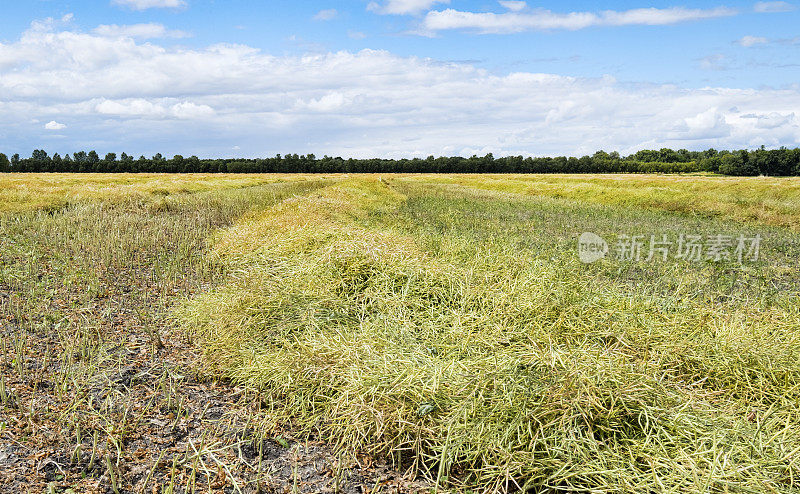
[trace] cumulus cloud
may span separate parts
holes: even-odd
[[[741,38],[736,42],[743,47],[750,47],[754,46],[768,43],[769,41],[767,38],[747,35]]]
[[[112,0],[113,5],[114,4],[141,11],[153,8],[178,8],[185,7],[187,4],[185,0]]]
[[[727,122],[725,115],[716,108],[711,108],[693,116],[685,118],[677,127],[676,131],[671,134],[672,139],[685,140],[706,140],[723,138],[731,135],[732,128]]]
[[[164,25],[156,23],[140,23],[142,24],[122,25],[100,25],[92,31],[99,36],[116,37],[126,37],[143,39],[164,38],[184,38],[189,36],[186,32],[178,30],[169,30]]]
[[[312,19],[317,20],[325,21],[334,19],[338,15],[338,11],[335,9],[325,9],[317,12],[317,14]]]
[[[387,0],[381,3],[375,2],[370,2],[367,7],[368,10],[381,14],[392,14],[399,15],[416,14],[429,9],[436,4],[442,3],[447,5],[450,0]]]
[[[67,126],[63,124],[53,120],[45,124],[44,128],[48,130],[61,130],[66,128]]]
[[[787,2],[783,1],[759,1],[754,6],[754,11],[761,13],[776,13],[789,12],[795,10],[795,6]]]
[[[675,7],[662,9],[654,8],[642,8],[623,11],[581,12],[559,13],[541,9],[528,13],[522,13],[513,11],[499,14],[490,12],[468,12],[451,9],[427,12],[421,27],[430,32],[458,29],[468,29],[483,33],[513,33],[534,30],[577,30],[595,26],[660,25],[667,25],[735,15],[737,11],[724,7],[709,9],[691,9]]]
[[[41,146],[36,133],[44,122],[68,121],[75,142],[62,141],[65,150],[92,146],[104,151],[219,156],[230,152],[234,144],[241,147],[237,155],[267,155],[290,152],[362,157],[375,156],[393,157],[483,153],[535,155],[550,154],[580,155],[602,149],[617,149],[624,153],[647,147],[725,148],[794,145],[799,141],[800,88],[779,89],[683,88],[667,85],[630,85],[608,77],[589,79],[525,72],[493,74],[468,63],[450,63],[396,55],[382,50],[344,51],[301,56],[275,56],[244,45],[220,44],[196,49],[169,46],[128,37],[114,37],[36,25],[12,42],[0,43],[0,150],[24,153]]]

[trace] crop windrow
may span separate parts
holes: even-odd
[[[585,492],[658,491],[718,492],[723,491],[790,492],[800,487],[800,324],[795,291],[768,297],[750,297],[766,290],[769,279],[759,272],[748,278],[765,286],[745,287],[724,301],[702,295],[702,288],[732,273],[735,267],[667,265],[646,273],[648,290],[634,289],[609,261],[591,269],[580,265],[571,251],[531,248],[522,225],[536,215],[567,230],[589,222],[596,212],[576,206],[558,215],[555,209],[568,203],[514,204],[500,195],[479,197],[402,178],[389,182],[373,177],[356,177],[282,203],[236,224],[217,237],[213,254],[228,270],[223,285],[188,302],[173,314],[178,324],[195,335],[213,369],[263,393],[275,423],[290,422],[305,433],[335,440],[341,449],[385,454],[398,466],[419,470],[439,485],[487,490],[524,488]],[[628,219],[630,226],[664,219],[649,213]],[[689,224],[687,219],[674,219],[674,227]]]

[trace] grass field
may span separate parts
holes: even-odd
[[[796,178],[748,177],[727,177],[707,175],[677,175],[673,176],[645,175],[573,175],[468,175],[424,176],[421,181],[445,184],[458,184],[480,189],[575,200],[595,203],[663,210],[687,214],[715,216],[745,221],[752,221],[800,229],[800,216],[796,213],[800,207],[800,181]]]
[[[159,339],[168,334],[187,336],[204,358],[190,365],[200,385],[219,376],[239,387],[259,409],[243,408],[244,428],[259,429],[259,439],[279,437],[287,427],[298,438],[324,438],[335,456],[385,458],[397,472],[424,479],[432,489],[467,491],[680,492],[796,492],[800,487],[800,213],[800,181],[793,179],[737,179],[708,176],[355,176],[205,177],[196,185],[190,176],[126,177],[119,188],[106,177],[18,176],[0,179],[0,197],[48,184],[54,203],[39,203],[20,195],[0,218],[0,288],[4,294],[3,440],[32,445],[43,433],[35,426],[21,427],[35,415],[52,420],[54,461],[65,471],[54,490],[73,482],[119,483],[131,491],[149,483],[192,491],[219,481],[254,493],[268,480],[260,467],[216,473],[211,457],[216,449],[184,443],[163,472],[152,454],[141,459],[155,474],[137,474],[131,444],[140,446],[129,416],[172,413],[188,427],[202,425],[175,411],[164,385],[156,383],[149,407],[138,394],[123,391],[99,407],[92,383],[125,367],[120,351],[137,335],[151,362],[159,359]],[[623,235],[726,235],[762,238],[759,260],[605,260],[585,265],[578,260],[577,237],[588,230],[612,241]],[[121,310],[137,313],[136,324],[111,325]],[[26,387],[45,390],[46,400],[21,392]],[[94,456],[108,458],[107,466],[86,468]],[[48,350],[36,355],[28,342],[41,340]],[[77,449],[77,458],[58,459],[57,451]],[[293,483],[286,488],[313,492],[320,487]],[[372,489],[407,490],[377,481]],[[100,430],[103,445],[91,444]]]
[[[54,173],[52,174],[5,174],[0,181],[0,212],[14,212],[36,210],[54,211],[70,205],[90,201],[116,202],[133,199],[150,200],[161,198],[174,194],[187,194],[206,191],[218,191],[286,182],[303,182],[311,176],[272,174],[250,174],[246,175],[236,174],[79,174]],[[314,180],[324,177],[314,176]]]

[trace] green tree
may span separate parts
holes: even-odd
[[[66,154],[65,154],[62,161],[63,163],[63,171],[68,172],[74,172],[76,171],[74,162],[68,153]]]
[[[52,158],[52,167],[51,171],[56,172],[62,172],[64,171],[63,166],[63,161],[61,157],[58,153],[55,153]]]
[[[87,171],[92,172],[99,172],[101,163],[100,157],[96,151],[92,150],[87,155]]]
[[[89,171],[87,168],[88,159],[86,151],[80,151],[73,154],[74,162],[74,171],[76,172],[83,173]]]
[[[729,153],[721,157],[719,168],[720,174],[739,176],[751,176],[758,175],[759,171],[753,164],[749,158],[747,151],[742,150],[741,152]]]

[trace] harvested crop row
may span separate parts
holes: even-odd
[[[477,236],[464,235],[466,246],[453,236],[452,247],[483,251],[471,261],[423,248],[421,232],[403,231],[394,224],[408,198],[379,179],[353,178],[304,197],[287,200],[259,216],[241,222],[217,237],[215,254],[231,273],[225,285],[190,302],[174,314],[178,323],[196,335],[210,363],[223,374],[263,391],[277,421],[290,421],[306,432],[334,439],[345,449],[387,453],[397,465],[415,467],[441,485],[466,486],[489,490],[523,488],[603,492],[672,490],[697,491],[749,490],[787,492],[800,487],[800,411],[800,345],[796,331],[799,315],[783,305],[764,311],[744,306],[717,313],[697,300],[675,309],[661,307],[650,298],[617,291],[599,291],[576,282],[573,264],[532,259],[515,263],[517,253],[502,244],[481,244]]]

